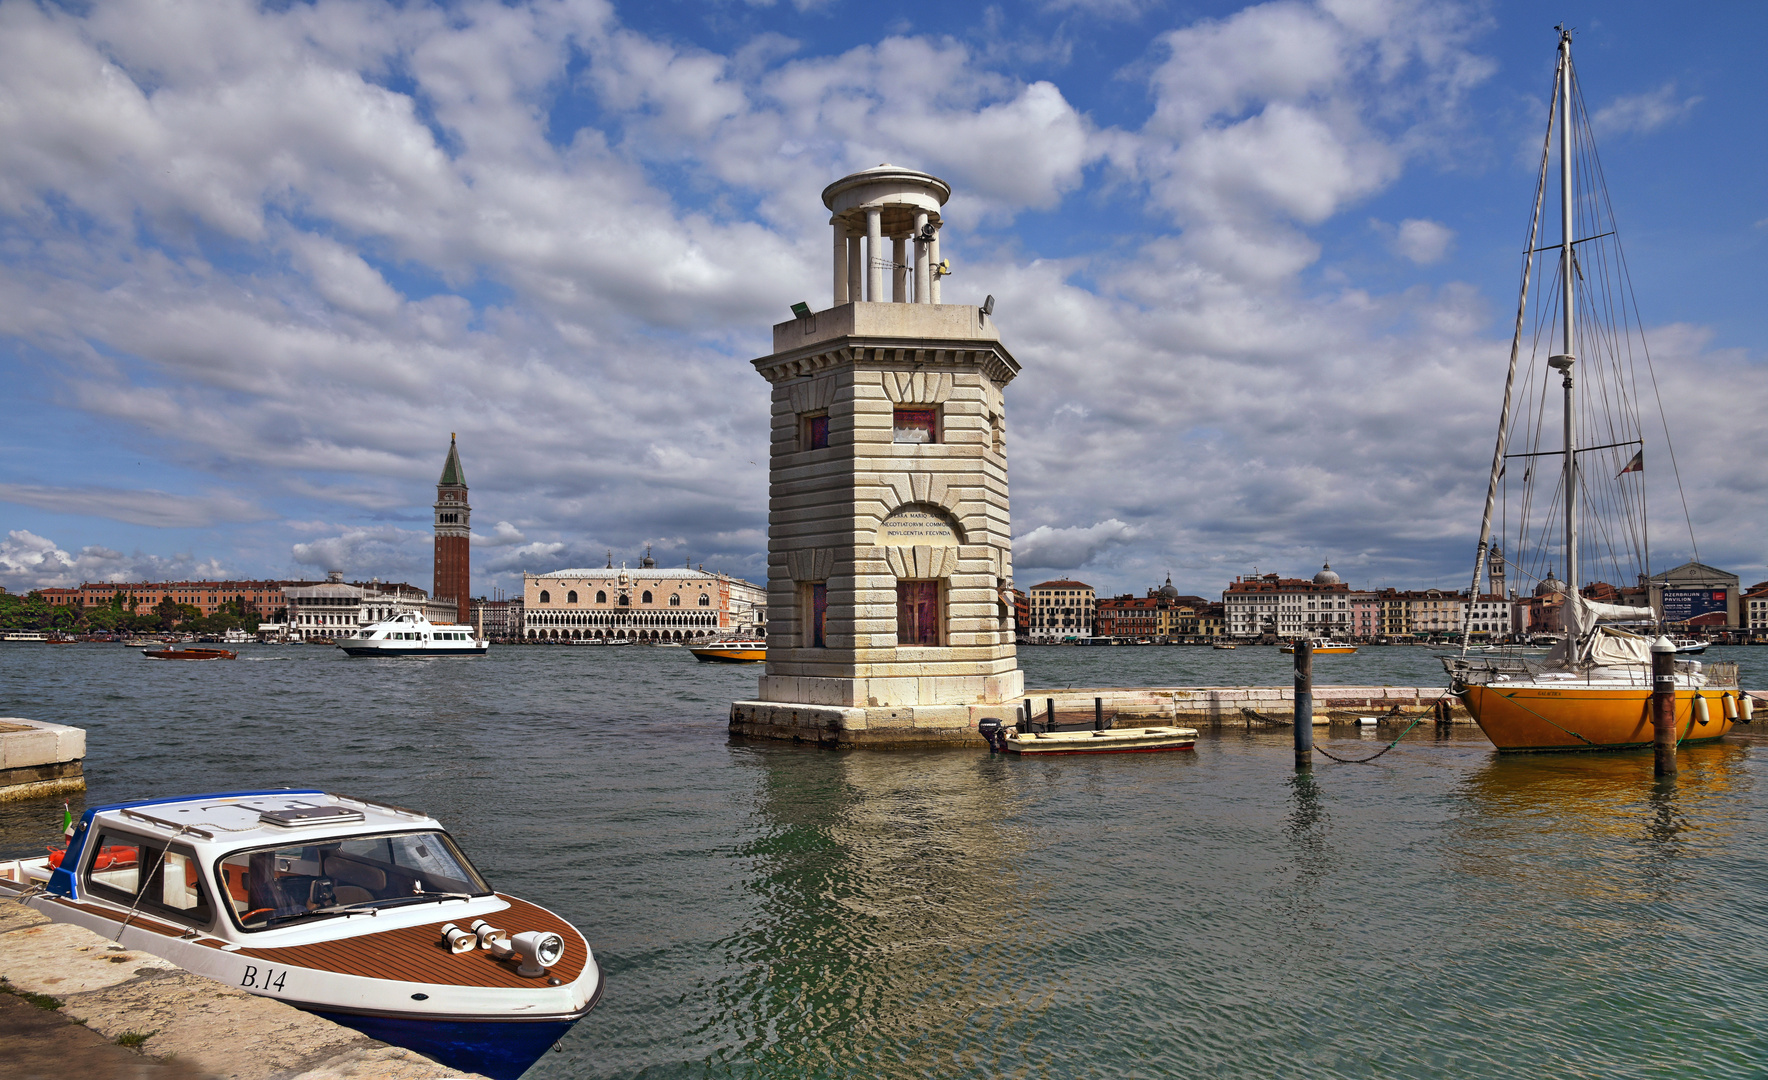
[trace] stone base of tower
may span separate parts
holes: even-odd
[[[729,728],[733,735],[812,742],[824,745],[882,747],[939,745],[985,745],[978,731],[978,723],[989,716],[1013,724],[1024,692],[1023,674],[1018,668],[992,675],[853,678],[763,675],[758,691],[765,700],[733,702]]]

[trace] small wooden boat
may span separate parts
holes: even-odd
[[[237,659],[237,653],[231,650],[216,648],[198,648],[176,649],[143,649],[141,653],[148,658],[158,660],[216,660],[220,659],[231,660]]]
[[[766,661],[766,642],[764,638],[744,635],[720,638],[701,644],[690,646],[690,650],[699,661],[711,663],[753,663]]]
[[[1194,729],[1163,726],[1156,727],[1064,732],[1022,733],[1005,728],[997,740],[998,748],[1005,752],[1023,755],[1048,755],[1114,753],[1143,753],[1194,749],[1198,731]]]
[[[1217,650],[1234,650],[1237,646],[1233,644],[1216,644],[1212,647]]]
[[[79,925],[123,946],[156,955],[199,975],[289,1004],[457,1068],[502,1080],[518,1078],[595,1006],[603,988],[601,972],[583,935],[552,911],[491,889],[438,821],[417,812],[315,790],[281,790],[160,799],[88,808],[63,849],[43,858],[0,861],[0,898],[14,898],[57,921]]]

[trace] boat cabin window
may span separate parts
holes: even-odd
[[[420,902],[440,894],[488,895],[491,889],[444,832],[423,832],[256,849],[232,854],[219,861],[217,872],[236,922],[246,931],[264,930],[312,917],[342,917],[353,908],[365,910]]]
[[[85,886],[92,896],[135,907],[139,910],[204,926],[212,921],[212,910],[198,871],[199,865],[192,849],[166,843],[107,831],[97,835],[97,850],[86,873]]]

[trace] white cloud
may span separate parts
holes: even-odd
[[[69,588],[88,582],[111,582],[224,579],[232,575],[218,560],[196,558],[189,554],[164,557],[135,552],[131,555],[96,545],[84,546],[76,556],[59,547],[54,541],[25,530],[11,530],[0,544],[0,584],[17,594],[43,588]]]
[[[1595,111],[1590,120],[1598,134],[1648,133],[1686,117],[1704,98],[1699,95],[1681,96],[1674,81],[1668,81],[1654,90],[1639,94],[1621,96]]]
[[[498,521],[489,533],[478,531],[471,536],[471,546],[489,548],[504,547],[527,543],[527,537],[523,532],[507,521]]]
[[[1008,391],[1018,565],[1154,583],[1169,567],[1187,591],[1260,567],[1409,575],[1435,566],[1468,532],[1492,418],[1478,408],[1503,370],[1487,298],[1461,283],[1376,293],[1348,279],[1309,284],[1323,225],[1369,202],[1453,141],[1467,90],[1493,69],[1470,45],[1477,11],[1428,2],[1268,2],[1164,32],[1124,78],[1149,94],[1145,124],[1102,127],[1060,77],[1025,78],[997,47],[905,31],[832,54],[771,32],[715,53],[628,28],[607,3],[539,1],[433,7],[340,0],[269,8],[239,0],[121,0],[76,10],[0,2],[0,225],[0,332],[13,354],[40,357],[46,397],[181,466],[217,477],[215,492],[162,503],[82,487],[51,509],[104,506],[226,525],[261,503],[295,502],[273,548],[306,567],[429,581],[428,506],[449,431],[457,431],[482,526],[474,561],[481,579],[636,556],[650,539],[660,560],[765,575],[767,388],[747,364],[791,300],[827,297],[825,183],[884,160],[930,169],[953,183],[946,249],[962,270],[944,288],[954,303],[999,297],[998,320],[1024,371]],[[1011,222],[1080,203],[1128,227],[1047,259]],[[1418,264],[1445,259],[1456,236],[1442,223],[1416,217],[1386,228],[1395,253]],[[1739,396],[1767,387],[1744,360],[1725,361]],[[62,574],[88,554],[11,555]],[[1673,351],[1692,366],[1715,362],[1687,333]],[[1735,491],[1750,478],[1710,458]]]
[[[1455,231],[1442,223],[1426,219],[1404,219],[1396,226],[1376,220],[1371,221],[1371,227],[1386,239],[1389,247],[1398,255],[1418,265],[1428,265],[1439,261],[1446,256],[1452,247],[1456,235]]]
[[[1116,519],[1108,519],[1087,527],[1054,527],[1043,525],[1014,540],[1015,565],[1027,568],[1075,569],[1092,562],[1107,546],[1126,543],[1137,536],[1136,528]]]

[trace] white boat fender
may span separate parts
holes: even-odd
[[[1753,716],[1753,698],[1747,693],[1740,693],[1740,710],[1742,722],[1747,723],[1752,722]]]
[[[1721,697],[1723,712],[1726,720],[1734,722],[1738,719],[1737,701],[1730,692],[1726,692]]]
[[[1693,697],[1693,717],[1698,725],[1706,725],[1710,718],[1708,708],[1705,697],[1697,693]]]
[[[452,954],[462,954],[478,948],[478,939],[476,935],[459,927],[452,922],[444,925],[441,929],[441,936],[444,943]]]
[[[1360,726],[1372,726],[1377,725],[1379,721],[1377,717],[1357,717],[1357,724]]]

